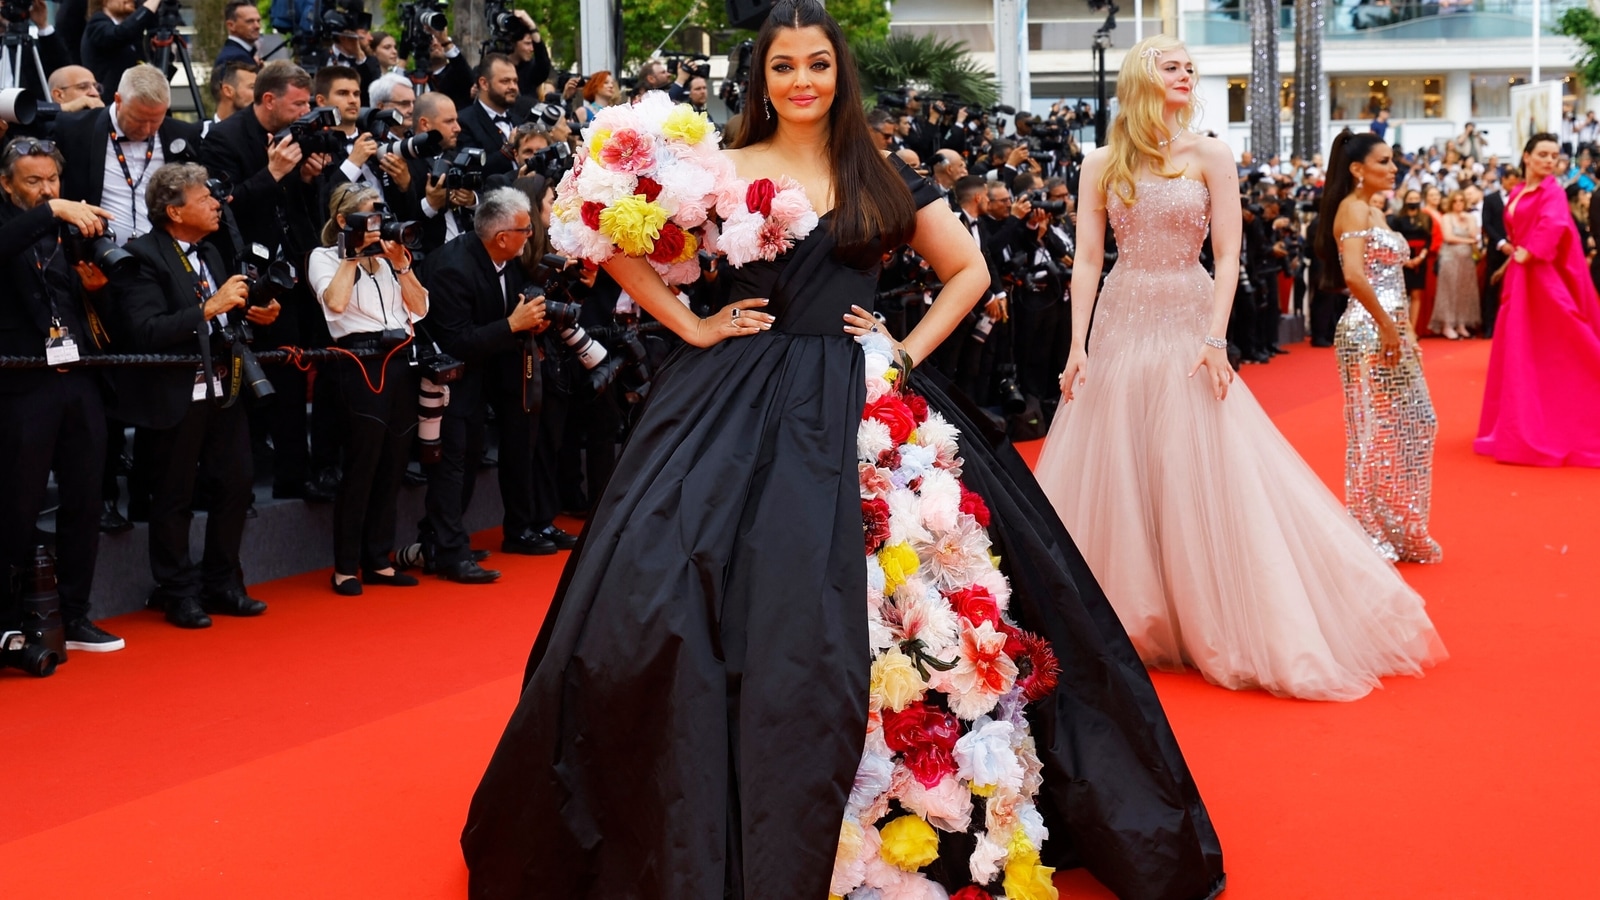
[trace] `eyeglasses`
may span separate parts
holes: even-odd
[[[533,232],[533,226],[531,225],[519,228],[509,228],[501,229],[500,233],[520,233],[526,235],[531,235]]]

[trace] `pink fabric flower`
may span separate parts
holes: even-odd
[[[867,463],[858,463],[861,499],[886,498],[893,488],[889,472]]]
[[[758,234],[758,251],[761,258],[770,261],[775,260],[792,248],[793,243],[782,224],[768,219],[761,227]]]
[[[618,172],[635,174],[650,170],[655,166],[654,143],[650,135],[630,129],[616,131],[601,147],[600,160],[607,169]]]
[[[811,206],[803,191],[797,187],[780,191],[772,198],[770,205],[770,217],[788,227],[801,218],[811,210]]]

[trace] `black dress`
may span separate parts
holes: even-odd
[[[767,333],[681,351],[665,368],[565,571],[531,655],[521,698],[472,802],[462,839],[472,897],[817,900],[827,897],[846,802],[864,749],[870,660],[856,435],[865,402],[863,351],[841,328],[851,303],[872,308],[878,267],[856,269],[837,260],[827,218],[786,257],[733,270],[733,299],[768,296],[777,322]],[[973,419],[919,372],[915,389],[963,433],[964,481],[990,505],[990,536],[1012,586],[1010,613],[1023,627],[1048,638],[1061,665],[1060,687],[1027,713],[1045,769],[1037,804],[1050,830],[1042,862],[1062,868],[1084,866],[1122,898],[1189,900],[1213,896],[1223,884],[1220,846],[1147,674],[1090,572],[1021,458],[1003,440],[991,448]],[[955,889],[967,883],[965,851],[942,855],[925,873]],[[939,200],[932,186],[901,165],[919,207]]]

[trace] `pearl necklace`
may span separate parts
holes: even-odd
[[[1187,131],[1182,131],[1176,135],[1164,140],[1158,141],[1158,147],[1165,148],[1174,144],[1189,134]]]

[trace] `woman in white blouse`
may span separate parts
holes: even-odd
[[[362,583],[401,586],[417,586],[415,577],[395,571],[393,560],[397,495],[417,421],[418,376],[411,362],[411,346],[401,346],[410,336],[413,324],[428,312],[428,294],[412,270],[412,254],[400,243],[380,239],[378,215],[361,216],[375,213],[381,198],[376,189],[347,182],[334,189],[320,247],[310,254],[307,273],[337,346],[352,351],[380,349],[376,356],[340,360],[322,374],[334,378],[341,409],[344,446],[344,474],[334,505],[334,592],[349,596],[362,594]]]

